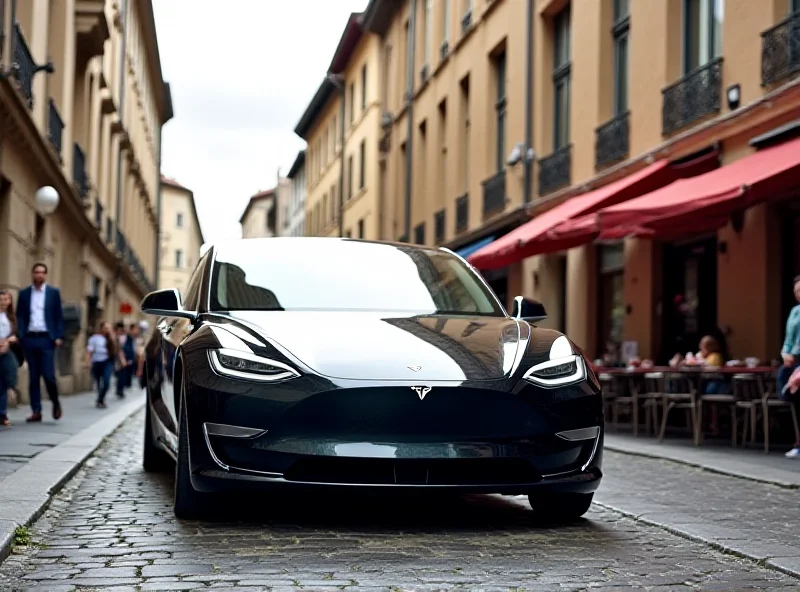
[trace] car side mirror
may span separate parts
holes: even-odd
[[[512,315],[514,318],[531,322],[536,322],[541,321],[547,318],[547,314],[542,303],[535,300],[526,298],[518,295],[514,300]]]
[[[185,318],[193,321],[196,317],[196,313],[192,311],[188,311],[183,308],[180,292],[176,289],[162,289],[150,293],[146,295],[141,304],[141,308],[144,313],[160,316]]]

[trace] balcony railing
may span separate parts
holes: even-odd
[[[800,72],[800,13],[796,13],[762,33],[762,85],[768,85],[791,76]]]
[[[506,176],[504,170],[483,182],[483,207],[482,211],[484,219],[504,210],[506,203]]]
[[[95,200],[94,217],[94,222],[98,229],[102,229],[103,225],[104,213],[104,209],[98,198]]]
[[[685,75],[683,78],[662,90],[663,99],[662,108],[662,133],[666,136],[689,125],[706,116],[719,112],[721,104],[722,58],[719,57]]]
[[[466,34],[469,30],[472,25],[472,11],[468,10],[463,16],[461,20],[462,30],[462,34]]]
[[[469,215],[469,194],[467,193],[456,199],[456,209],[455,230],[456,234],[466,231],[468,229]]]
[[[629,153],[629,127],[630,115],[628,111],[617,116],[600,126],[596,129],[595,152],[595,165],[597,169],[615,162],[625,159]]]
[[[33,92],[32,83],[36,65],[32,55],[23,35],[19,24],[15,24],[13,30],[13,61],[12,68],[14,77],[24,97],[26,98],[29,108],[33,107]]]
[[[106,218],[105,235],[105,239],[106,243],[111,244],[114,239],[115,234],[114,233],[115,228],[114,227],[114,222],[109,215]]]
[[[570,185],[571,181],[571,145],[568,145],[539,160],[539,195],[545,195],[563,187]]]
[[[62,137],[64,128],[64,124],[53,99],[49,99],[48,118],[48,137],[50,142],[61,160],[62,156]]]
[[[440,245],[444,243],[446,230],[445,224],[446,218],[446,213],[445,208],[435,213],[434,220],[434,239],[436,245]]]
[[[86,160],[84,152],[77,142],[74,144],[73,161],[73,182],[80,196],[84,198],[88,195],[89,189],[89,184],[86,169]]]

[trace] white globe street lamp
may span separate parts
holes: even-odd
[[[35,194],[35,206],[38,213],[45,217],[51,215],[58,207],[60,200],[60,196],[57,190],[51,186],[44,186],[37,190]]]

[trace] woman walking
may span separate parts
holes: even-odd
[[[0,426],[9,427],[11,424],[7,416],[7,408],[9,399],[16,396],[16,389],[18,368],[20,364],[18,341],[16,334],[17,324],[11,293],[5,290],[0,290]]]
[[[97,408],[106,408],[105,397],[109,389],[115,361],[120,353],[117,346],[117,340],[108,322],[102,321],[98,325],[96,331],[88,340],[87,348],[86,367],[90,366],[92,376],[96,382],[98,391],[98,396],[96,404]]]

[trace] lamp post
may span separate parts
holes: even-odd
[[[36,210],[44,219],[54,213],[58,206],[60,201],[60,196],[57,190],[51,186],[44,186],[36,191],[34,198]]]

